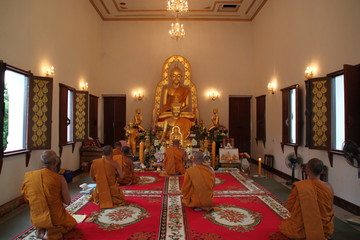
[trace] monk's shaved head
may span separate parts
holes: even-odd
[[[312,173],[316,176],[320,175],[323,170],[324,166],[323,162],[319,159],[315,158],[313,158],[308,161],[307,166]]]
[[[59,158],[55,152],[51,150],[47,150],[49,151],[44,151],[41,155],[40,157],[41,161],[44,165],[48,165],[55,164],[56,162]]]
[[[194,161],[195,163],[199,163],[199,164],[203,163],[204,159],[203,156],[203,152],[197,151],[199,152],[195,152],[194,155]]]
[[[104,156],[108,156],[112,155],[112,150],[113,150],[111,146],[109,145],[107,145],[103,147],[103,154]]]

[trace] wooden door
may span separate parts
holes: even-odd
[[[109,145],[113,145],[115,141],[121,140],[125,140],[125,132],[124,128],[126,125],[126,99],[125,95],[120,97],[104,97],[104,144]]]
[[[90,94],[89,97],[89,136],[93,138],[94,139],[98,138],[98,97]]]
[[[246,152],[251,154],[251,109],[250,105],[251,97],[229,97],[229,137],[234,139],[235,143],[235,147],[239,149],[239,152]]]

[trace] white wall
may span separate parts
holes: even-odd
[[[253,157],[257,158],[267,154],[273,154],[275,158],[275,168],[290,175],[292,171],[285,166],[285,157],[294,149],[286,146],[283,154],[280,147],[281,137],[281,93],[279,89],[295,84],[301,85],[303,109],[305,109],[304,71],[307,66],[314,66],[318,68],[317,76],[324,76],[329,73],[342,69],[344,64],[360,64],[360,54],[358,47],[360,40],[360,29],[358,25],[360,18],[358,11],[360,7],[360,1],[354,0],[347,0],[343,1],[337,0],[305,0],[301,1],[289,0],[278,0],[267,2],[253,23],[254,36],[253,37],[254,55],[255,77],[257,87],[254,92],[255,96],[266,94],[266,147],[264,148],[262,143],[252,145]],[[331,168],[326,151],[310,150],[304,147],[305,139],[305,129],[304,127],[302,144],[298,151],[305,161],[315,157],[322,159],[329,168],[329,181],[334,187],[335,195],[360,206],[360,181],[357,177],[357,169],[348,165],[343,157],[334,155],[334,164]],[[273,79],[277,81],[278,87],[274,95],[269,95],[266,90],[267,83]],[[253,143],[256,133],[254,128],[253,133]],[[301,178],[298,171],[296,177]],[[255,124],[255,117],[252,122]]]
[[[52,149],[58,152],[58,131],[59,89],[58,84],[62,83],[79,89],[79,81],[83,79],[89,82],[90,87],[92,82],[98,80],[100,73],[99,67],[101,31],[101,20],[89,1],[85,0],[42,1],[38,0],[1,0],[0,5],[0,59],[10,65],[26,70],[31,70],[35,75],[44,76],[46,67],[53,65],[55,69],[53,94],[52,131]],[[39,157],[42,151],[32,151],[29,166],[25,168],[25,155],[19,155],[3,159],[3,165],[0,177],[0,205],[10,201],[21,195],[20,190],[25,172],[41,168]],[[77,170],[79,166],[79,149],[80,143],[77,143],[73,155],[70,146],[64,146],[62,157],[62,167],[71,170]]]

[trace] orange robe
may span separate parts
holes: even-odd
[[[121,155],[122,154],[121,149],[122,148],[114,148],[113,151],[113,155]]]
[[[164,104],[163,108],[163,112],[171,110],[171,106],[175,101],[177,98],[177,101],[183,105],[183,104],[190,93],[190,89],[189,89],[186,87],[182,86],[178,86],[172,95],[168,94],[167,103]]]
[[[282,221],[279,227],[280,232],[290,238],[305,238],[308,240],[312,240],[323,239],[333,234],[334,230],[334,222],[333,224],[334,214],[332,209],[333,199],[333,194],[329,187],[323,182],[315,180],[305,180],[294,183],[293,187],[288,199],[286,206],[290,213],[291,217]]]
[[[92,193],[92,195],[89,200],[100,206],[100,208],[113,208],[119,206],[125,205],[125,196],[121,190],[117,185],[116,178],[117,180],[117,171],[115,167],[105,159],[98,159],[93,161],[90,171],[90,175],[96,184],[96,187]]]
[[[164,156],[164,166],[165,174],[170,175],[174,175],[178,173],[184,174],[185,173],[184,162],[184,152],[178,148],[173,146],[171,146],[166,149]]]
[[[63,234],[74,228],[77,224],[76,220],[66,211],[62,201],[62,193],[61,178],[62,176],[46,168],[39,170],[25,173],[24,182],[22,188],[22,193],[27,201],[29,202],[30,208],[30,216],[32,224],[38,228],[43,228],[47,229],[48,239],[63,239]]]
[[[123,173],[123,177],[122,178],[118,178],[117,182],[122,185],[126,185],[135,184],[140,181],[140,177],[134,173],[134,165],[133,161],[129,158],[125,156],[121,155],[117,155],[115,156],[114,157],[114,161],[116,161],[119,165]]]
[[[215,178],[213,170],[210,167],[198,165],[187,169],[185,175],[183,184],[181,189],[183,197],[182,201],[186,206],[191,207],[196,207],[209,208],[213,207],[213,190],[215,183]]]

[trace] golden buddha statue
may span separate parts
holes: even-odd
[[[129,145],[131,149],[133,154],[136,155],[136,145],[139,138],[139,133],[137,128],[134,128],[134,124],[132,120],[131,120],[129,124],[129,129],[127,129],[128,141],[128,145]]]
[[[219,125],[219,120],[218,109],[213,109],[213,117],[212,115],[211,120],[213,124],[209,129],[209,131],[210,131],[218,127]]]
[[[189,136],[190,132],[190,128],[195,124],[195,122],[181,116],[181,104],[176,102],[172,104],[171,110],[172,116],[165,119],[163,123],[163,132],[161,137],[160,142],[164,141],[169,138],[168,137],[169,133],[173,127],[175,127],[179,128],[181,134],[183,139],[185,139]]]
[[[138,127],[139,130],[145,131],[145,128],[142,126],[141,125],[143,118],[141,114],[141,109],[137,108],[135,112],[135,115],[133,119],[134,126]]]

